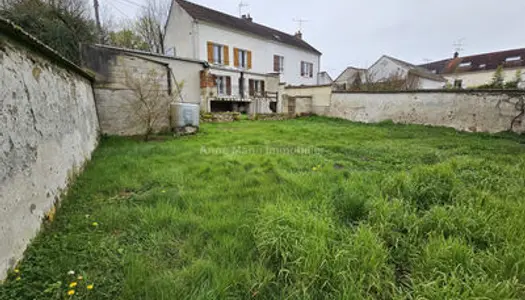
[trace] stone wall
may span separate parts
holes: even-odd
[[[380,92],[333,92],[330,86],[300,86],[296,87],[286,87],[283,97],[283,111],[288,113],[290,99],[295,99],[295,114],[309,112],[320,115],[345,119],[358,122],[373,123],[390,120],[396,123],[416,124],[451,127],[461,131],[482,132],[498,132],[510,130],[512,121],[521,113],[515,107],[515,103],[521,99],[525,99],[525,92],[520,90],[495,91],[487,90],[435,90]],[[523,116],[515,122],[513,131],[521,133],[525,131],[525,126],[522,122]]]
[[[419,124],[450,127],[463,131],[480,132],[499,132],[509,130],[513,119],[520,114],[509,101],[516,101],[514,97],[525,97],[525,93],[518,91],[509,92],[497,91],[459,91],[453,92],[441,91],[421,92],[369,93],[333,93],[329,112],[324,115],[368,123],[374,123],[387,120],[391,120],[396,123]],[[523,132],[525,128],[519,119],[514,128],[515,132]]]
[[[52,50],[28,35],[13,24],[0,18],[0,213],[0,280],[5,278],[7,270],[13,267],[22,256],[29,242],[39,231],[42,221],[49,212],[53,212],[62,193],[66,191],[69,182],[90,158],[97,144],[99,127],[90,76]]]

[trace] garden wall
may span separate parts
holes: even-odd
[[[360,122],[373,123],[390,120],[396,123],[417,124],[451,127],[461,131],[482,132],[499,132],[509,130],[513,119],[520,114],[513,103],[520,97],[525,97],[525,93],[521,91],[416,91],[412,92],[374,93],[345,93],[333,92],[329,112],[325,115]],[[525,127],[519,119],[513,130],[517,132],[524,132]]]
[[[309,112],[321,115],[345,119],[358,122],[373,123],[390,120],[396,123],[417,124],[451,127],[461,131],[480,132],[498,132],[510,130],[512,121],[521,113],[516,108],[516,102],[525,101],[525,91],[517,90],[496,91],[466,90],[435,90],[380,92],[333,92],[330,86],[299,86],[297,87],[286,87],[283,97],[283,111],[289,113],[295,109],[295,114]],[[523,117],[519,117],[513,126],[513,131],[520,133],[525,132],[525,126],[522,122]]]
[[[53,216],[55,205],[73,177],[90,158],[98,140],[98,121],[91,82],[92,78],[78,67],[27,34],[13,24],[0,18],[0,213],[0,280],[5,278],[7,270],[13,267],[21,257],[29,242],[38,232],[45,216]]]

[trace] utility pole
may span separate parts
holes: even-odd
[[[98,0],[94,0],[94,6],[96,23],[98,34],[99,43],[102,44],[103,44],[102,30],[100,21],[99,8],[99,4]]]

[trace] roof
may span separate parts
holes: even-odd
[[[386,55],[382,56],[385,57],[404,67],[409,70],[409,73],[413,74],[420,77],[426,78],[432,80],[441,81],[445,81],[447,80],[443,77],[437,74],[435,74],[430,71],[429,70],[419,66],[417,66],[402,60]]]
[[[308,51],[313,52],[320,55],[322,53],[303,40],[297,37],[245,19],[232,16],[203,6],[183,0],[174,0],[194,19],[232,28],[256,35],[266,39],[296,47]]]
[[[141,55],[162,58],[166,58],[166,59],[182,61],[201,64],[205,66],[208,66],[208,62],[201,60],[194,59],[188,58],[178,57],[167,55],[161,54],[145,51],[125,48],[108,45],[96,44],[92,45],[88,45],[94,47],[104,48],[117,51],[124,52]]]
[[[359,68],[350,66],[348,67],[344,70],[344,71],[340,73],[336,79],[333,81],[337,82],[340,79],[342,75],[346,73],[348,70],[352,69],[358,71],[362,71],[364,72],[368,70],[361,68]]]
[[[505,68],[525,67],[525,48],[502,51],[481,54],[447,59],[433,62],[421,65],[421,67],[431,70],[435,70],[437,74],[445,74],[460,73],[493,70],[497,69],[500,64]],[[519,58],[519,59],[506,62],[507,58]]]

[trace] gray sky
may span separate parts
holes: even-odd
[[[415,64],[425,63],[424,59],[437,60],[451,57],[454,51],[454,42],[463,38],[464,55],[525,47],[524,23],[522,19],[525,8],[525,0],[324,0],[243,0],[250,5],[242,9],[244,13],[251,13],[254,21],[288,33],[294,33],[299,27],[292,19],[305,19],[309,21],[303,25],[303,38],[323,53],[321,69],[329,72],[334,79],[346,66],[368,67],[384,53]],[[132,17],[138,8],[124,0],[99,0],[103,7],[111,9],[111,14],[118,18],[125,14]],[[190,0],[196,3],[237,16],[239,0]],[[135,3],[146,3],[147,0],[130,0]]]

